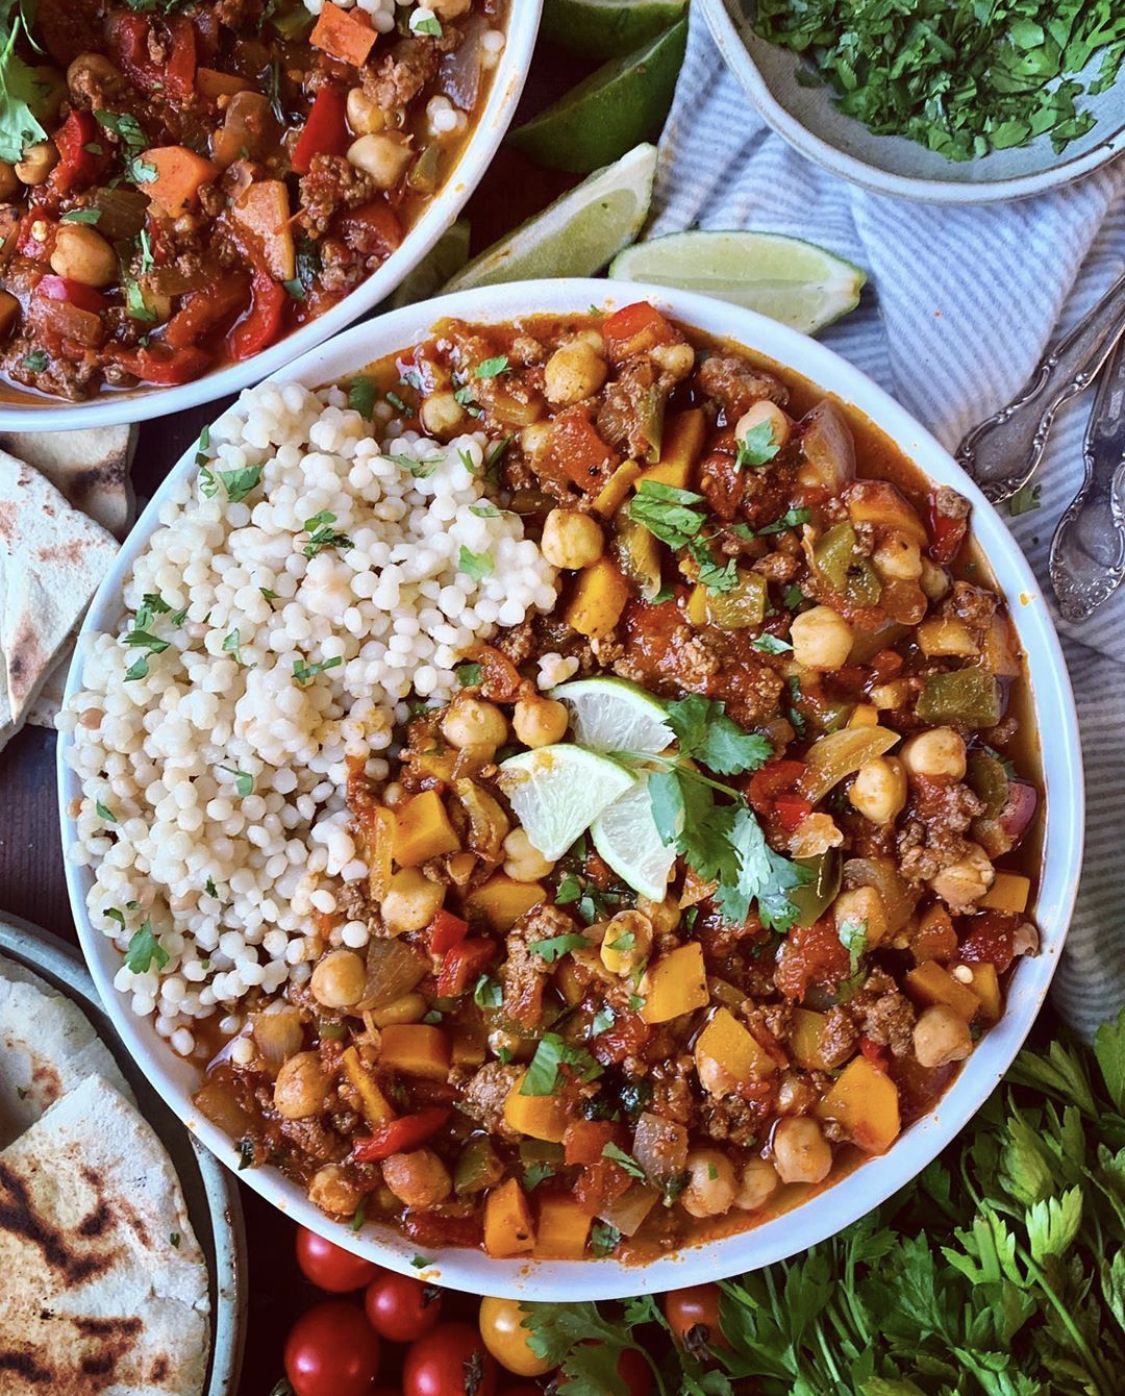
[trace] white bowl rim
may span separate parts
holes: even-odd
[[[701,0],[703,13],[724,59],[768,125],[804,156],[834,174],[840,175],[874,193],[910,198],[917,201],[958,205],[970,205],[1018,199],[1040,194],[1088,174],[1125,151],[1125,123],[1109,133],[1103,140],[1083,153],[1063,159],[1041,172],[992,180],[949,181],[894,174],[851,154],[812,132],[776,99],[740,35],[724,0]]]
[[[439,298],[355,327],[275,376],[314,386],[355,372],[357,366],[423,339],[441,316],[499,324],[526,314],[582,314],[592,305],[612,309],[643,298],[703,331],[750,346],[852,404],[891,437],[931,480],[958,488],[973,504],[975,538],[994,569],[1026,653],[1038,734],[1051,733],[1050,743],[1040,742],[1046,789],[1047,820],[1037,913],[1042,939],[1041,954],[1020,963],[1011,980],[1006,1014],[985,1038],[934,1110],[903,1132],[890,1151],[787,1213],[737,1235],[686,1248],[639,1267],[611,1260],[570,1262],[491,1259],[479,1251],[448,1249],[434,1253],[422,1276],[454,1289],[538,1301],[615,1298],[676,1288],[740,1273],[795,1254],[853,1222],[914,1177],[969,1121],[1007,1071],[1042,1006],[1070,923],[1083,847],[1084,790],[1076,712],[1069,677],[1044,597],[1023,555],[995,511],[941,445],[876,384],[827,347],[756,313],[692,293],[598,280],[576,279],[485,287]],[[69,805],[81,786],[64,759],[72,739],[60,734],[58,772],[62,840],[69,898],[83,951],[114,1026],[172,1108],[201,1141],[232,1169],[240,1163],[234,1143],[194,1108],[186,1084],[194,1069],[160,1042],[150,1019],[139,1019],[112,983],[121,958],[110,940],[90,925],[84,901],[90,874],[66,856],[75,834]],[[270,1167],[244,1171],[242,1178],[292,1219],[376,1263],[417,1277],[417,1246],[386,1228],[368,1228],[358,1234],[319,1213],[298,1186]],[[156,492],[99,588],[83,623],[67,682],[66,703],[78,692],[85,637],[120,620],[123,578],[157,526],[159,509],[174,485],[195,467],[190,447]]]
[[[492,75],[486,104],[449,176],[394,253],[364,281],[329,310],[247,360],[222,366],[185,385],[103,393],[87,401],[71,403],[35,398],[35,405],[0,402],[0,431],[54,431],[137,423],[183,412],[227,397],[274,374],[379,306],[423,260],[457,218],[488,169],[507,132],[524,87],[538,33],[543,0],[510,0],[505,32],[507,41]]]

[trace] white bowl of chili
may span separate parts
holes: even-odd
[[[458,136],[441,135],[459,115],[449,98],[440,95],[446,88],[456,93],[458,83],[475,82],[476,106],[469,114],[468,132],[436,191],[423,203],[413,222],[408,222],[401,243],[363,280],[334,304],[260,350],[232,361],[226,348],[218,354],[220,364],[185,382],[172,380],[160,386],[160,378],[128,388],[103,388],[89,399],[70,401],[29,390],[14,380],[5,383],[0,394],[0,429],[53,431],[137,422],[175,414],[229,395],[277,371],[383,303],[427,255],[455,220],[486,172],[508,129],[524,86],[538,31],[543,0],[504,0],[499,5],[489,4],[489,24],[504,31],[504,45],[497,58],[493,49],[487,57],[493,66],[477,73],[474,80],[452,73],[422,89],[422,99],[434,92],[424,111],[410,118],[419,122],[431,133],[431,144]],[[85,159],[108,160],[107,145],[111,134],[119,139],[131,169],[141,165],[149,189],[159,188],[163,174],[148,159],[152,151],[144,151],[145,160],[138,160],[145,134],[133,115],[99,110],[92,116],[89,110],[74,112],[68,121],[82,120],[102,133],[101,141],[86,141],[86,147],[103,152]],[[53,255],[49,275],[43,278],[42,297],[49,301],[67,301],[69,288],[76,313],[100,310],[111,304],[96,287],[107,285],[104,279],[87,285],[59,273]],[[98,208],[82,206],[65,215],[58,225],[75,244],[93,233],[110,256],[109,242],[97,235],[97,227],[81,227],[94,223]],[[387,144],[358,157],[365,162],[354,174],[371,173],[378,189],[395,184],[396,175],[382,176],[379,162],[387,160]],[[391,138],[378,135],[378,111],[374,113],[375,124],[357,128],[349,108],[348,127],[341,124],[340,133],[345,143],[356,138],[359,130],[369,131],[363,140],[387,143]],[[35,337],[25,358],[46,358],[41,331],[33,326],[27,331]],[[196,295],[221,301],[230,278]],[[176,152],[200,165],[208,164],[183,146],[166,146],[162,150]],[[220,85],[229,75],[202,67],[198,72],[210,75],[209,81]],[[123,23],[142,25],[150,22],[125,10]],[[271,286],[274,295],[281,290],[278,279],[290,273],[274,269]],[[250,310],[242,315],[240,326],[254,320],[257,302],[251,302]],[[343,90],[339,89],[337,120],[344,123]],[[327,9],[348,18],[353,11],[329,5]],[[301,140],[296,141],[293,158],[300,165]],[[111,50],[118,63],[124,63],[119,46]],[[342,147],[326,140],[333,154],[342,153]],[[294,278],[287,285],[300,285],[299,261]],[[255,188],[281,184],[279,180],[266,180]],[[90,133],[80,131],[70,144],[74,145]],[[217,95],[220,102],[231,100],[225,89]],[[245,92],[247,99],[262,100],[255,92]],[[306,123],[306,132],[313,126],[314,110]],[[256,224],[257,215],[251,212],[248,228]],[[440,111],[434,109],[434,99],[445,104]],[[268,223],[270,212],[263,206],[261,213]],[[183,352],[193,353],[190,337]],[[110,99],[103,94],[92,100],[106,102]],[[233,310],[223,323],[225,329],[234,315]],[[64,141],[65,124],[57,134]],[[377,226],[370,236],[382,236]],[[97,221],[107,223],[104,213]],[[479,31],[473,41],[480,43]]]
[[[634,1265],[615,1260],[493,1259],[477,1249],[426,1247],[419,1261],[420,1244],[382,1226],[351,1227],[330,1219],[310,1202],[304,1188],[271,1166],[245,1168],[239,1176],[294,1220],[379,1264],[466,1291],[542,1301],[619,1297],[695,1284],[750,1270],[803,1250],[856,1220],[915,1176],[965,1125],[1002,1079],[1043,1005],[1068,929],[1082,856],[1084,795],[1076,712],[1067,673],[1045,600],[1018,547],[997,514],[939,443],[873,382],[825,346],[751,312],[693,294],[588,280],[497,286],[450,296],[387,315],[317,347],[275,379],[313,387],[353,376],[357,368],[424,341],[437,321],[451,316],[486,328],[534,315],[582,318],[592,307],[610,312],[643,297],[660,311],[703,335],[749,350],[760,363],[837,400],[874,452],[900,452],[931,485],[952,487],[971,502],[976,556],[1010,607],[1012,623],[1026,657],[1028,707],[1042,781],[1042,849],[1033,911],[1040,931],[1039,953],[1021,958],[1007,983],[1007,1006],[940,1098],[882,1154],[803,1196],[789,1210],[765,1211],[751,1228],[697,1240]],[[87,910],[92,871],[70,856],[84,785],[68,760],[75,739],[65,731],[59,742],[59,796],[69,895],[84,952],[116,1028],[153,1083],[200,1140],[232,1169],[246,1164],[232,1138],[200,1113],[192,1098],[200,1080],[197,1066],[174,1055],[149,1018],[134,1016],[130,995],[115,988],[121,954]],[[135,528],[87,614],[68,684],[68,703],[81,691],[83,655],[97,633],[113,630],[123,616],[122,584],[160,525],[161,512],[196,472],[195,451],[188,451],[162,485]]]

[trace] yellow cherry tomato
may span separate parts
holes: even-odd
[[[482,1299],[479,1315],[479,1323],[482,1340],[490,1353],[508,1371],[523,1377],[538,1377],[552,1370],[553,1364],[537,1355],[528,1344],[529,1332],[521,1325],[528,1309],[517,1300],[487,1297]]]

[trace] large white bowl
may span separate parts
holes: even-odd
[[[177,387],[140,387],[127,391],[107,391],[86,402],[70,403],[29,394],[19,403],[0,402],[0,430],[54,431],[137,422],[178,413],[232,394],[275,373],[380,305],[424,258],[454,222],[488,168],[507,131],[523,89],[538,32],[543,0],[510,0],[505,47],[493,73],[487,101],[456,165],[401,245],[373,274],[326,312],[248,360],[222,367],[192,382]]]
[[[933,1112],[906,1130],[891,1150],[793,1211],[739,1235],[668,1255],[644,1267],[628,1267],[612,1260],[579,1262],[494,1260],[477,1251],[451,1249],[434,1254],[434,1279],[469,1292],[552,1301],[617,1297],[697,1283],[748,1270],[800,1251],[851,1223],[915,1176],[968,1121],[998,1083],[1021,1045],[1043,1002],[1069,926],[1082,854],[1084,794],[1074,702],[1061,651],[1042,595],[1024,558],[996,512],[935,439],[869,379],[825,346],[754,313],[697,295],[594,280],[564,280],[483,288],[433,300],[360,326],[314,350],[279,376],[313,386],[353,373],[359,366],[424,338],[439,316],[498,323],[532,312],[575,314],[597,305],[609,310],[642,298],[705,332],[728,337],[796,370],[866,414],[935,482],[952,485],[972,501],[978,540],[1007,599],[1028,660],[1038,733],[1051,735],[1042,745],[1047,815],[1044,864],[1036,912],[1042,936],[1042,953],[1021,963],[1012,976],[1005,1015],[988,1033]],[[72,910],[87,961],[117,1030],[163,1096],[201,1141],[233,1169],[240,1160],[231,1139],[199,1114],[190,1100],[197,1073],[158,1037],[150,1019],[137,1018],[112,981],[121,959],[110,939],[91,927],[85,907],[91,873],[67,860],[66,871]],[[417,1246],[387,1230],[370,1227],[358,1234],[329,1220],[309,1202],[302,1189],[273,1168],[254,1168],[239,1175],[293,1219],[382,1265],[410,1274]],[[177,481],[194,470],[194,450],[186,452],[138,521],[87,613],[67,687],[68,700],[79,688],[84,644],[92,631],[111,630],[122,616],[122,581],[157,526],[159,509]],[[64,758],[71,739],[64,735],[59,742],[59,790],[64,851],[76,836],[69,810],[80,785]]]

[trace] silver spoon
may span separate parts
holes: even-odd
[[[1049,573],[1062,615],[1072,623],[1082,622],[1110,597],[1125,576],[1125,338],[1121,339],[1099,378],[1097,391],[1083,446],[1084,480],[1079,492],[1061,518],[1052,540],[1049,558]]]
[[[1125,328],[1125,274],[1116,281],[1088,315],[1062,339],[1052,345],[1016,399],[967,433],[957,450],[956,459],[994,504],[1006,500],[1027,484],[1041,460],[1051,426],[1058,409],[1089,386]]]

